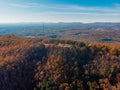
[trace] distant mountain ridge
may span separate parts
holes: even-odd
[[[58,38],[69,39],[80,40],[91,41],[102,42],[102,39],[108,38],[112,40],[111,42],[119,42],[120,40],[120,36],[119,38],[120,32],[120,23],[111,23],[107,22],[101,23],[100,22],[94,23],[84,23],[74,22],[68,23],[60,22],[58,23],[24,23],[8,24],[0,24],[0,35],[11,34],[15,34],[21,36],[30,37],[34,37],[38,36],[41,37]],[[80,33],[82,34],[77,34],[77,35],[74,33]],[[83,34],[86,33],[88,34]],[[102,36],[101,34],[102,32]]]

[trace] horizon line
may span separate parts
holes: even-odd
[[[38,22],[0,22],[0,24],[20,24],[24,23],[22,24],[35,23],[80,23],[84,24],[91,23],[120,23],[120,22],[113,22],[115,21],[108,22],[104,21],[100,22],[77,22],[79,21],[68,22],[70,21],[66,22],[68,21],[62,22],[43,22],[45,21],[41,22],[42,21]]]

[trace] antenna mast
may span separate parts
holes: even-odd
[[[44,21],[43,23],[43,34],[44,32]]]

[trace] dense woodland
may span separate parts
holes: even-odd
[[[13,35],[3,35],[5,36],[0,36],[0,90],[120,90],[120,44],[102,43],[96,43],[84,42],[69,40],[54,39],[42,38],[25,38]]]

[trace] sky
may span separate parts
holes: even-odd
[[[13,23],[30,22],[81,22],[85,23],[96,22],[120,22],[120,0],[0,0],[0,23]]]

